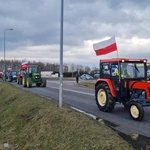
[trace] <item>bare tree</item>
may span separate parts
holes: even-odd
[[[63,66],[63,72],[68,72],[68,66],[69,65],[65,64]]]
[[[72,63],[71,65],[65,64],[63,66],[63,70],[64,72],[68,72],[69,71],[69,67],[72,73],[72,78],[73,76],[76,72],[77,72],[81,74],[86,72],[89,73],[92,71],[94,72],[94,70],[98,70],[99,69],[95,67],[94,66],[91,70],[90,67],[86,66],[85,68],[83,65],[79,65]],[[56,63],[45,63],[38,61],[28,61],[29,64],[38,64],[41,68],[42,71],[48,71],[59,72],[60,65]],[[22,62],[27,61],[26,59],[22,60],[18,60],[14,59],[15,60],[6,60],[6,70],[9,66],[10,67],[15,70],[16,70],[20,69],[21,65]],[[0,71],[3,71],[4,69],[4,61],[2,60],[0,60]]]
[[[84,67],[81,65],[77,65],[76,67],[76,71],[79,73],[84,71]]]
[[[73,77],[73,73],[75,70],[75,64],[73,62],[70,67],[72,73],[72,77]]]
[[[85,72],[90,73],[91,70],[90,67],[86,66],[85,68]]]

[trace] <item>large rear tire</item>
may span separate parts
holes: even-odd
[[[137,121],[141,121],[144,117],[144,110],[142,106],[139,102],[133,101],[129,104],[129,112],[132,119]]]
[[[28,86],[26,84],[26,79],[23,75],[22,80],[23,87],[24,87]]]
[[[32,83],[31,78],[27,78],[26,84],[28,88],[31,88],[32,87]]]
[[[111,112],[114,108],[116,102],[112,95],[111,96],[110,90],[107,84],[106,83],[102,83],[98,85],[96,89],[95,95],[96,103],[98,107],[101,111],[107,112]]]

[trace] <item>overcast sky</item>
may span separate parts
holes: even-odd
[[[64,35],[63,58],[63,62],[68,64],[72,63],[92,67],[99,67],[99,60],[103,58],[117,57],[117,53],[113,52],[109,54],[100,56],[96,56],[95,52],[93,49],[93,44],[110,38],[110,37],[115,36],[119,54],[120,57],[150,58],[150,0],[76,0],[64,0]],[[28,61],[38,61],[52,63],[60,63],[60,18],[61,0],[0,0],[0,59],[4,59],[4,30],[12,28],[15,30],[5,30],[5,41],[6,59],[17,59],[21,60],[25,59]]]

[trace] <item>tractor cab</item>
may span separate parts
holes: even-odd
[[[28,76],[33,80],[35,80],[36,83],[36,81],[39,82],[37,81],[41,78],[40,71],[41,73],[39,66],[37,65],[28,65],[28,66],[26,70]]]
[[[114,58],[110,59],[100,60],[100,78],[96,80],[95,87],[95,93],[96,103],[100,109],[100,110],[109,112],[112,111],[116,103],[117,102],[121,103],[125,107],[130,109],[130,113],[131,117],[135,120],[142,120],[144,115],[142,112],[144,112],[142,107],[149,106],[150,106],[150,93],[149,91],[150,87],[150,83],[147,79],[147,59],[141,59],[121,58]],[[136,109],[131,110],[130,108],[134,108]],[[132,105],[134,106],[136,107],[132,107]],[[134,111],[136,110],[136,114]]]
[[[118,58],[114,59],[102,60],[100,62],[100,79],[104,79],[108,81],[111,81],[114,88],[115,94],[116,92],[116,98],[117,96],[118,100],[121,98],[127,97],[129,96],[129,92],[128,87],[130,81],[146,81],[147,79],[146,60],[138,59],[131,59]]]
[[[38,65],[29,65],[27,68],[27,72],[30,74],[35,74],[40,72],[40,69]]]
[[[17,81],[17,71],[16,70],[12,70],[8,72],[8,81],[10,81],[8,82]]]

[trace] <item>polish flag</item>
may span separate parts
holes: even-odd
[[[21,66],[22,65],[25,65],[29,63],[26,61],[27,62],[22,62]]]
[[[21,70],[26,70],[27,66],[28,66],[28,62],[23,62],[21,65]]]
[[[116,44],[115,37],[113,37],[109,39],[98,43],[93,44],[93,47],[95,51],[97,56],[100,55],[104,55],[112,52],[117,50],[117,45]]]

